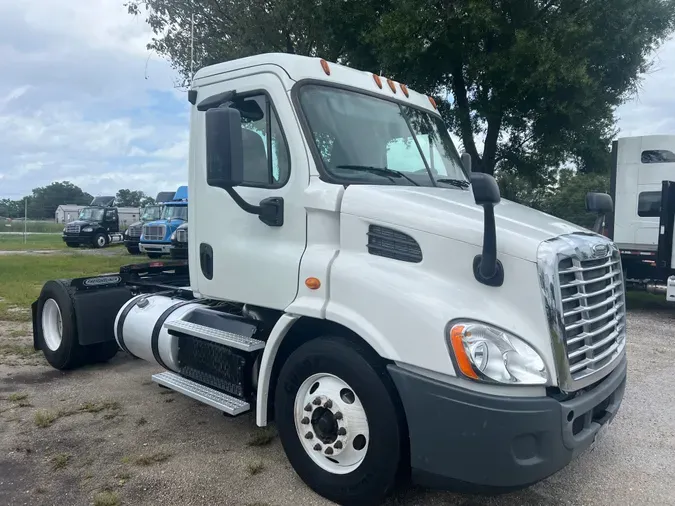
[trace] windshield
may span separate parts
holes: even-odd
[[[452,182],[454,187],[464,188],[468,186],[468,179],[462,167],[461,161],[445,126],[439,117],[423,110],[362,94],[320,85],[307,85],[300,90],[300,101],[325,169],[337,179],[368,183],[428,186],[443,185]]]
[[[174,219],[178,219],[187,220],[188,206],[176,206],[168,205],[164,207],[162,214],[162,219],[167,220]]]
[[[80,212],[78,218],[79,220],[90,221],[102,221],[104,212],[103,209],[97,208],[83,208]]]
[[[142,218],[141,216],[141,221],[152,221],[160,219],[161,215],[162,207],[160,206],[148,206],[144,208]]]

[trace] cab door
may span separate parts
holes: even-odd
[[[234,90],[237,94],[231,105],[240,110],[243,146],[244,183],[234,189],[248,204],[257,205],[264,199],[275,197],[283,199],[283,225],[275,226],[263,223],[257,215],[245,212],[225,190],[207,185],[206,170],[205,114],[192,107],[191,125],[189,197],[190,205],[190,268],[192,285],[204,297],[248,303],[268,308],[283,309],[293,302],[298,292],[299,265],[306,245],[307,225],[303,196],[309,180],[309,162],[298,123],[284,84],[286,77],[277,66],[259,66],[247,71],[239,71],[239,77],[197,88],[196,104],[215,95]]]
[[[118,213],[117,209],[106,209],[104,214],[105,226],[106,230],[110,233],[114,233],[119,231],[119,224]]]

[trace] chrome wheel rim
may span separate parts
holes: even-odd
[[[336,376],[324,373],[312,375],[304,381],[297,392],[294,405],[294,416],[296,431],[302,445],[309,457],[321,468],[333,474],[347,474],[358,468],[366,456],[370,439],[368,422],[365,410],[360,400],[352,388],[345,382]]]

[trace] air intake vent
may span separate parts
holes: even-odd
[[[380,226],[370,225],[368,233],[368,242],[367,247],[370,254],[407,262],[418,263],[422,261],[422,254],[420,246],[415,239],[404,233]]]

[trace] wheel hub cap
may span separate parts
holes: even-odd
[[[357,468],[365,458],[370,437],[367,417],[363,406],[351,387],[338,377],[328,374],[316,374],[304,381],[296,394],[295,407],[295,425],[301,444],[312,460],[325,470],[335,474],[346,474]]]
[[[57,302],[53,299],[49,298],[44,302],[41,321],[42,325],[42,332],[45,344],[52,351],[58,350],[62,341],[63,325],[61,312]]]

